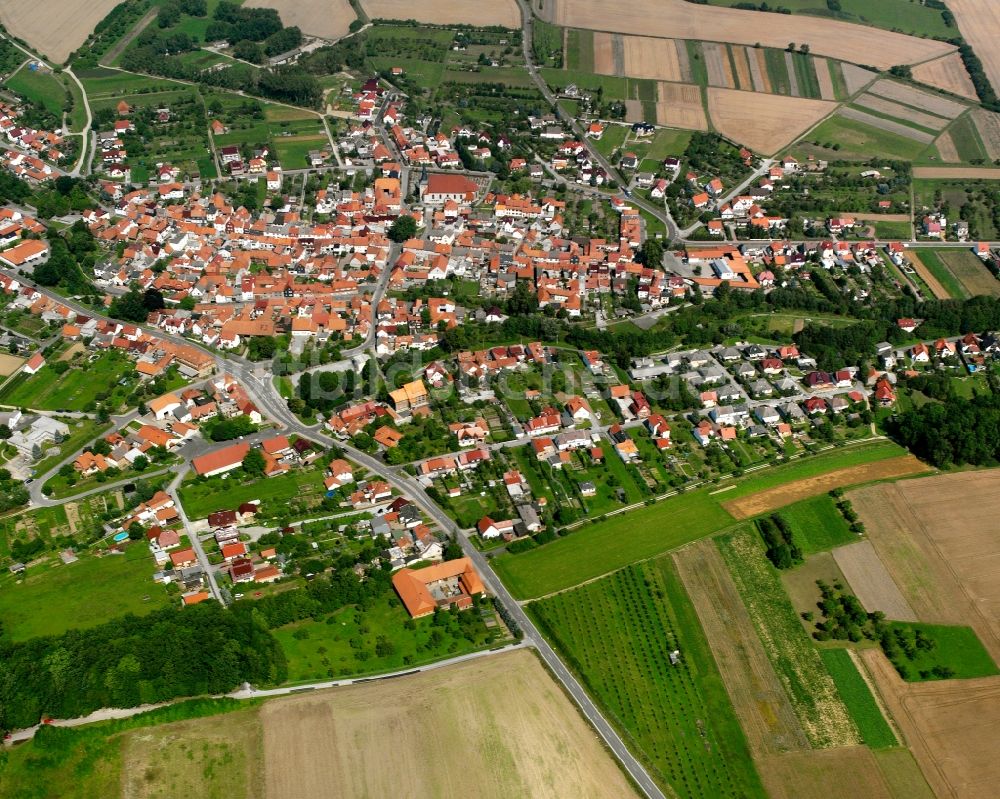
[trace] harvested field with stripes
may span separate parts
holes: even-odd
[[[951,299],[951,296],[941,283],[921,260],[916,252],[911,251],[904,254],[910,264],[927,286],[936,299]]]
[[[674,40],[629,36],[621,37],[624,57],[624,75],[633,78],[649,78],[666,81],[683,82],[690,79],[690,70],[685,60],[683,68],[679,58],[679,49]],[[686,57],[686,47],[684,53]]]
[[[701,42],[701,48],[708,75],[708,82],[710,86],[725,88],[735,88],[735,83],[731,65],[728,56],[726,45],[710,42]]]
[[[914,80],[974,101],[978,100],[975,89],[959,54],[953,53],[936,60],[912,67],[912,75]]]
[[[838,113],[844,117],[921,143],[928,144],[935,138],[933,134],[924,132],[897,122],[879,117],[854,108],[845,107],[840,109]]]
[[[466,24],[478,26],[501,26],[512,29],[519,27],[521,23],[519,10],[515,0],[493,0],[488,3],[479,3],[457,2],[453,0],[425,0],[416,4],[408,0],[362,0],[362,4],[369,17],[391,19],[411,19],[432,24]]]
[[[844,78],[848,95],[853,95],[861,90],[877,77],[877,73],[849,63],[843,63],[841,66],[842,73]]]
[[[950,133],[946,131],[939,136],[935,141],[935,145],[942,161],[949,163],[958,163],[962,160],[960,156]]]
[[[828,59],[816,59],[814,63],[817,81],[819,86],[820,98],[824,100],[836,100],[837,98],[830,70],[833,65]]]
[[[930,92],[926,92],[891,80],[881,79],[868,90],[874,94],[908,105],[915,109],[921,109],[940,116],[952,119],[958,116],[969,107],[964,104]]]
[[[967,249],[956,250],[937,250],[936,254],[970,296],[983,295],[995,297],[1000,296],[1000,281],[993,277],[980,258]]]
[[[751,75],[749,62],[746,48],[738,45],[734,45],[729,48],[734,66],[736,79],[739,89],[746,91],[755,91],[756,87]]]
[[[777,95],[769,95],[711,87],[708,91],[709,111],[713,124],[718,131],[729,138],[763,154],[772,154],[793,141],[835,109],[836,105],[830,102]]]
[[[593,35],[593,56],[594,72],[599,74],[614,75],[620,75],[624,73],[624,58],[615,59],[615,43],[617,39],[620,44],[621,37],[611,34],[596,31]]]
[[[976,107],[970,115],[989,158],[994,161],[1000,158],[1000,114]]]
[[[888,784],[872,751],[865,746],[853,746],[809,752],[792,752],[764,757],[759,764],[762,778],[771,799],[830,799],[834,797],[863,797],[867,799],[903,799],[902,795],[894,792]],[[904,799],[913,799],[912,794]]]
[[[808,45],[811,52],[854,63],[866,63],[886,70],[893,65],[921,63],[954,51],[953,45],[933,40],[914,37],[830,19],[765,13],[689,3],[684,0],[638,0],[609,7],[607,0],[533,0],[533,6],[544,20],[560,25],[640,35],[734,43],[785,49],[790,42]]]
[[[918,621],[917,616],[901,592],[883,563],[875,551],[871,541],[866,540],[831,550],[833,557],[854,593],[868,612],[882,611],[888,619],[903,621]]]
[[[657,124],[673,127],[696,130],[707,130],[708,126],[699,86],[660,82],[658,86],[658,100],[656,106]]]
[[[955,17],[960,32],[982,62],[987,78],[994,87],[1000,87],[1000,48],[996,45],[1000,37],[1000,5],[994,0],[948,0],[948,8]]]
[[[747,48],[751,71],[754,83],[754,87],[757,92],[770,93],[773,91],[767,68],[765,51],[758,48]]]
[[[913,176],[917,178],[942,179],[967,179],[1000,180],[1000,168],[978,167],[913,167]]]
[[[867,92],[854,100],[854,104],[889,116],[904,119],[908,122],[933,130],[942,130],[949,124],[950,120],[927,113],[915,110],[901,104]]]
[[[783,54],[786,68],[788,74],[790,87],[789,92],[793,97],[801,97],[802,95],[799,85],[792,53],[787,51]]]
[[[348,33],[350,25],[357,17],[348,0],[283,0],[249,0],[245,5],[254,7],[275,9],[279,12],[283,24],[287,26],[296,26],[306,33],[325,38],[335,39]]]

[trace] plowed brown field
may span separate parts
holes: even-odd
[[[488,2],[469,2],[465,0],[421,0],[417,3],[410,0],[361,0],[363,7],[371,18],[402,19],[412,19],[433,24],[465,24],[483,26],[497,25],[509,28],[519,28],[522,20],[515,0],[492,0]]]

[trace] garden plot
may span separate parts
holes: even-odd
[[[875,128],[925,144],[932,142],[934,138],[934,134],[918,130],[907,125],[870,114],[855,108],[844,107],[837,111],[839,115],[851,120],[865,124]]]
[[[867,93],[854,100],[854,104],[891,117],[902,119],[909,123],[937,131],[941,130],[948,125],[950,120],[927,113],[921,112],[871,93]]]
[[[908,105],[915,109],[922,109],[934,114],[952,119],[958,116],[967,109],[967,105],[947,98],[887,79],[881,79],[870,88],[871,93]]]
[[[912,67],[912,76],[914,80],[968,99],[974,101],[978,100],[974,86],[965,67],[961,57],[958,53],[953,53],[935,60]]]
[[[835,104],[823,101],[776,95],[769,95],[710,87],[708,91],[709,114],[716,129],[729,138],[763,154],[773,154],[796,139],[836,108]]]
[[[700,87],[688,84],[662,83],[658,83],[658,100],[656,106],[656,122],[661,125],[693,130],[706,130],[708,126],[701,95]]]

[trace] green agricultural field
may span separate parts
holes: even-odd
[[[491,644],[494,638],[475,609],[465,614],[443,614],[438,626],[431,617],[414,620],[410,629],[409,616],[394,592],[390,592],[377,600],[373,606],[362,611],[352,606],[332,613],[325,620],[298,622],[273,631],[288,659],[288,681],[294,683],[362,675],[404,669],[483,648]]]
[[[593,32],[589,30],[570,29],[567,33],[565,64],[569,69],[593,73],[594,65]]]
[[[775,671],[785,688],[805,732],[814,747],[821,748],[855,744],[858,737],[857,731],[829,673],[799,619],[784,589],[777,571],[767,560],[760,536],[749,526],[738,531],[721,537],[717,543]]]
[[[805,555],[826,551],[845,544],[857,542],[858,536],[852,532],[830,496],[824,495],[790,505],[778,511],[779,515],[786,519],[792,528],[796,543],[800,546]]]
[[[793,63],[800,95],[807,98],[819,99],[821,95],[819,84],[816,74],[816,68],[825,68],[825,62],[821,64],[807,54],[796,52],[793,56]]]
[[[915,657],[904,661],[907,671],[903,678],[911,682],[937,678],[930,675],[922,676],[921,672],[927,672],[939,666],[950,670],[952,678],[964,679],[998,675],[1000,671],[971,627],[904,622],[890,622],[889,627],[893,630],[920,632],[934,643],[930,650],[916,649]]]
[[[494,567],[514,595],[520,598],[532,598],[568,588],[641,559],[657,555],[722,529],[735,522],[719,503],[779,485],[841,468],[872,462],[904,454],[903,449],[887,441],[832,450],[820,455],[803,458],[781,466],[769,467],[732,483],[734,488],[721,491],[717,488],[690,491],[633,511],[580,527],[557,541],[518,555],[502,555],[493,560]],[[531,481],[531,470],[522,470]]]
[[[984,162],[988,157],[975,125],[970,115],[965,114],[953,123],[948,130],[955,145],[956,151],[963,162]]]
[[[692,135],[691,131],[671,129],[658,129],[644,157],[659,161],[671,156],[681,157],[685,151]]]
[[[917,254],[920,260],[952,298],[961,299],[969,296],[963,285],[955,276],[944,262],[938,252],[928,248],[921,248]]]
[[[180,490],[180,500],[188,516],[192,519],[201,519],[218,510],[232,509],[245,502],[260,500],[264,517],[275,518],[293,515],[290,504],[294,499],[310,504],[316,504],[323,495],[323,470],[320,466],[301,469],[295,469],[285,474],[248,483],[240,472],[225,478],[220,476],[207,479],[196,478],[185,481]]]
[[[788,95],[791,91],[791,85],[784,51],[770,48],[765,50],[765,61],[768,75],[773,91],[778,94]]]
[[[47,111],[60,119],[67,96],[67,90],[58,77],[47,71],[32,71],[23,66],[19,71],[10,77],[6,82],[6,87],[42,107]]]
[[[75,362],[60,375],[50,362],[33,375],[28,375],[23,372],[13,378],[0,393],[0,403],[43,410],[85,411],[98,402],[107,402],[109,406],[116,409],[124,403],[129,387],[117,385],[126,376],[135,376],[134,365],[126,356],[115,353],[105,353],[93,362]]]
[[[762,797],[766,795],[753,766],[747,744],[690,601],[668,557],[630,567],[588,585],[528,605],[528,611],[559,650],[632,749],[660,784],[669,787],[680,797]],[[670,665],[670,652],[680,650],[679,663]]]
[[[628,99],[628,79],[620,77],[601,75],[581,70],[563,70],[547,68],[542,68],[539,72],[548,85],[557,90],[562,89],[572,83],[577,85],[580,89],[595,91],[600,87],[603,91],[605,100],[614,99],[623,100]]]
[[[839,10],[831,10],[829,0],[782,0],[780,7],[788,9],[793,13],[833,18],[888,30],[926,37],[951,38],[957,35],[957,29],[946,24],[941,8],[934,8],[930,4],[916,3],[911,0],[838,0]],[[733,0],[708,0],[709,5],[734,6]]]
[[[373,57],[371,62],[375,69],[381,72],[389,70],[393,67],[398,66],[404,68],[404,76],[418,86],[431,89],[436,87],[441,83],[445,68],[444,63],[410,58],[384,57]]]
[[[869,125],[834,114],[806,135],[809,142],[818,142],[820,147],[803,148],[802,152],[821,155],[821,157],[867,160],[873,157],[882,157],[912,160],[916,158],[926,149],[927,145],[909,138],[876,128]]]
[[[144,614],[164,606],[170,602],[165,588],[153,582],[152,575],[156,568],[148,549],[140,542],[127,547],[124,555],[97,557],[84,553],[76,563],[65,565],[57,559],[53,563],[31,568],[19,585],[11,575],[5,574],[0,582],[0,616],[4,619],[4,632],[16,641],[43,635],[58,635],[69,629],[92,627],[127,613]]]
[[[282,168],[286,170],[304,168],[309,166],[308,153],[313,150],[321,150],[329,147],[329,139],[324,135],[301,135],[289,137],[278,137],[274,138],[275,151]]]
[[[868,685],[861,676],[847,649],[821,649],[820,655],[861,735],[863,743],[874,749],[896,746],[898,742],[896,737],[875,700]]]
[[[826,59],[827,68],[829,69],[835,97],[839,100],[846,99],[849,95],[847,85],[843,73],[841,62],[830,59]],[[817,69],[822,68],[819,62],[817,62]]]

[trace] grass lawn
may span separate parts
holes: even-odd
[[[795,540],[806,555],[824,551],[846,544],[856,542],[859,537],[850,531],[847,523],[835,505],[833,499],[826,494],[782,508],[778,513],[788,521],[792,528]]]
[[[32,71],[24,67],[7,80],[6,85],[9,89],[21,95],[44,108],[48,112],[61,118],[66,97],[66,89],[58,77],[49,72]]]
[[[0,616],[4,621],[4,630],[12,639],[18,641],[41,635],[57,635],[71,628],[89,628],[128,613],[141,615],[164,606],[169,602],[165,588],[152,582],[152,575],[156,568],[148,549],[139,542],[127,547],[124,555],[99,558],[84,553],[76,563],[65,565],[56,559],[54,564],[31,568],[20,585],[11,575],[5,575],[0,583]]]
[[[541,68],[539,72],[547,84],[556,89],[562,89],[571,84],[576,84],[579,88],[595,91],[599,88],[603,88],[603,95],[606,100],[612,99],[623,100],[628,99],[628,78],[600,75],[585,70]]]
[[[45,364],[35,375],[19,374],[0,393],[0,403],[42,410],[59,411],[83,411],[92,403],[109,400],[112,408],[117,409],[124,401],[126,387],[116,385],[126,375],[135,375],[134,364],[125,356],[115,353],[105,353],[93,362],[83,360],[73,364],[61,375],[49,364]],[[107,394],[106,400],[98,398]]]
[[[912,234],[912,229],[910,223],[906,222],[882,221],[875,221],[875,228],[876,236],[880,239],[910,239]]]
[[[321,150],[329,146],[329,141],[325,135],[301,135],[289,137],[274,137],[274,142],[276,154],[283,169],[301,169],[309,166],[308,153],[313,150]]]
[[[765,797],[745,739],[691,603],[669,557],[629,567],[590,584],[531,604],[529,610],[595,699],[658,783],[672,788],[678,797]],[[679,649],[680,661],[671,666],[669,654]]]
[[[332,613],[323,621],[307,621],[285,626],[273,631],[285,652],[288,662],[288,681],[294,683],[368,674],[403,669],[483,648],[493,642],[493,636],[474,609],[460,619],[468,626],[469,638],[465,634],[457,614],[445,613],[441,615],[441,625],[435,626],[432,617],[414,620],[410,630],[407,625],[409,616],[395,594],[391,591],[378,599],[372,607],[362,612],[351,606]],[[392,646],[378,648],[379,639],[386,639]]]
[[[894,733],[884,717],[867,684],[861,676],[847,649],[822,649],[819,654],[832,677],[839,693],[861,734],[864,743],[874,749],[896,746],[898,742]]]
[[[180,489],[179,498],[190,519],[202,519],[217,510],[234,509],[244,502],[260,499],[263,515],[267,517],[279,517],[293,499],[320,499],[323,492],[323,466],[303,469],[294,469],[288,473],[270,478],[264,478],[248,483],[240,471],[230,474],[229,478],[217,477],[204,480],[197,479],[186,481]]]
[[[494,567],[513,594],[519,598],[537,597],[570,587],[638,560],[654,556],[727,527],[735,521],[718,503],[789,482],[845,467],[902,455],[904,450],[889,442],[878,443],[834,450],[779,466],[766,468],[735,483],[735,488],[719,493],[715,487],[680,494],[658,503],[579,528],[559,540],[522,554],[500,556],[493,560]]]
[[[920,631],[934,642],[934,647],[927,652],[917,648],[915,658],[905,661],[909,673],[903,678],[912,682],[935,677],[921,677],[920,672],[930,670],[937,666],[943,666],[952,670],[954,679],[962,679],[998,675],[1000,671],[981,643],[976,634],[970,627],[903,622],[890,622],[889,626],[893,629]]]

